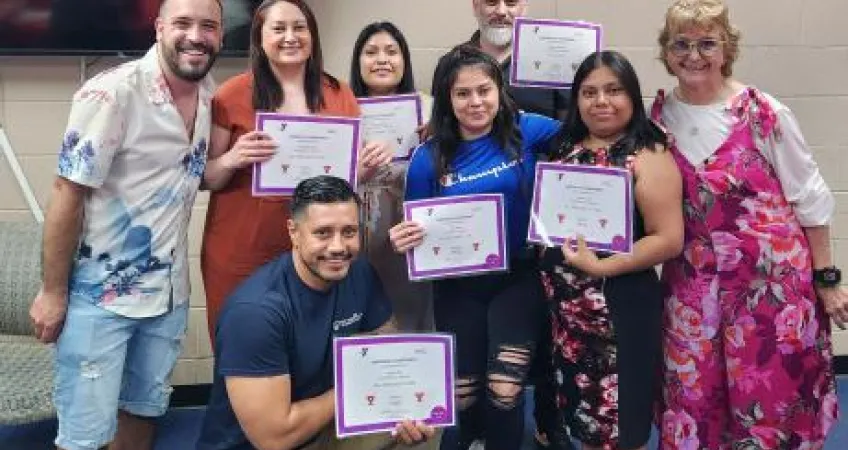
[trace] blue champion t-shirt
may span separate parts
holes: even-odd
[[[231,406],[225,386],[225,377],[265,377],[291,375],[293,402],[318,396],[333,387],[332,338],[354,335],[375,330],[387,322],[391,314],[390,303],[374,270],[363,257],[352,263],[346,278],[326,292],[315,291],[306,285],[296,273],[291,253],[287,253],[261,267],[228,297],[216,327],[214,377],[210,398],[197,446],[197,450],[254,450],[238,423]]]
[[[439,196],[454,196],[487,193],[500,193],[504,195],[504,200],[509,255],[520,255],[520,250],[526,246],[526,238],[529,221],[535,166],[538,154],[548,152],[552,141],[561,127],[561,122],[533,113],[519,113],[518,122],[522,136],[522,161],[512,160],[490,134],[461,143],[453,161],[449,163],[447,175],[437,183],[433,141],[429,140],[417,148],[409,164],[406,183],[405,200],[427,199]]]

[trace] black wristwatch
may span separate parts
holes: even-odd
[[[820,269],[813,270],[813,280],[817,286],[828,288],[838,286],[841,282],[842,277],[841,274],[841,270],[834,266],[830,266]]]

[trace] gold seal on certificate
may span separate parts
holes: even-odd
[[[420,280],[462,276],[495,271],[503,271],[508,269],[504,215],[504,200],[502,194],[478,194],[474,195],[452,196],[404,202],[404,211],[405,219],[419,223],[425,230],[426,235],[422,243],[407,254],[408,273],[410,280]]]
[[[363,139],[365,142],[378,141],[386,142],[392,147],[395,160],[405,160],[410,158],[412,152],[419,143],[419,139],[416,130],[422,123],[422,109],[420,96],[416,94],[402,94],[404,95],[385,96],[362,98],[357,99],[360,107]]]
[[[531,219],[528,231],[528,241],[550,246],[563,244],[566,239],[573,239],[580,235],[584,236],[588,248],[599,251],[618,253],[631,253],[633,243],[633,201],[631,173],[626,169],[555,163],[539,163],[536,168],[534,193],[531,205]]]
[[[342,437],[393,430],[398,423],[406,419],[422,421],[435,427],[455,425],[454,386],[454,344],[452,335],[436,334],[411,334],[407,335],[383,335],[335,338],[333,342],[336,414],[336,435]]]
[[[346,180],[354,187],[356,182],[360,119],[322,116],[303,116],[272,113],[258,113],[256,119],[256,129],[270,134],[278,145],[279,151],[268,161],[254,165],[252,190],[254,196],[273,195],[290,195],[298,183],[305,179],[320,175],[332,175]]]
[[[599,24],[576,21],[561,21],[520,17],[515,20],[513,32],[514,52],[509,76],[511,85],[551,88],[570,88],[576,71],[583,60],[592,53],[601,50],[602,28]]]

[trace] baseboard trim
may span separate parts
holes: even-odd
[[[170,407],[186,407],[207,406],[211,389],[211,384],[197,384],[195,385],[175,385],[170,398]]]
[[[840,355],[834,357],[834,370],[837,375],[848,375],[848,355]]]
[[[197,384],[195,385],[180,385],[174,386],[174,391],[170,397],[170,407],[188,407],[205,406],[208,402],[209,396],[211,389],[211,384]],[[848,375],[848,355],[834,356],[834,370],[837,375]]]

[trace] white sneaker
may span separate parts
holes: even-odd
[[[468,450],[485,450],[485,441],[484,441],[480,439],[473,441],[472,443],[468,448]]]

